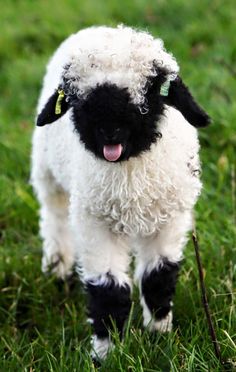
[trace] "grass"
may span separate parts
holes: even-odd
[[[196,218],[210,306],[224,358],[236,363],[236,152],[236,102],[234,98],[236,85],[236,31],[235,26],[236,10],[234,1],[204,0],[193,2],[182,0],[160,1],[152,0],[126,0],[126,2],[85,0],[18,1],[10,0],[1,5],[0,20],[1,27],[0,46],[0,259],[0,371],[96,371],[89,356],[89,341],[90,329],[85,320],[86,299],[78,280],[71,289],[67,284],[59,285],[54,278],[45,278],[40,271],[41,245],[38,235],[38,206],[29,184],[31,135],[33,130],[35,108],[46,63],[50,55],[65,37],[78,29],[95,24],[115,25],[121,23],[143,28],[164,39],[166,47],[173,52],[180,64],[183,78],[195,96],[213,118],[213,125],[200,132],[204,189],[196,210]],[[133,297],[134,303],[124,342],[120,343],[115,332],[116,348],[101,367],[100,371],[223,371],[214,355],[201,303],[198,276],[193,247],[190,241],[187,248],[175,299],[175,323],[174,332],[168,336],[150,335],[145,331],[141,331],[141,314],[136,290]]]

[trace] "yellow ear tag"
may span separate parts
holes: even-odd
[[[58,90],[58,96],[55,107],[55,114],[57,115],[61,114],[61,103],[65,95],[64,91],[62,90]]]

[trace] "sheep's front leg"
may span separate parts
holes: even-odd
[[[136,276],[138,280],[141,294],[141,303],[143,310],[144,326],[146,326],[153,331],[167,332],[172,330],[172,308],[173,304],[172,301],[175,291],[179,268],[179,263],[182,258],[182,252],[187,240],[186,233],[192,228],[192,219],[190,211],[185,213],[180,213],[173,218],[168,224],[164,225],[161,231],[157,233],[156,237],[143,240],[137,255],[137,265]]]
[[[175,289],[179,267],[179,263],[174,263],[166,259],[160,261],[158,266],[152,270],[146,269],[142,277],[141,284],[141,291],[142,295],[141,300],[141,304],[143,308],[144,325],[153,331],[157,330],[161,332],[169,332],[172,328],[172,299],[175,292]]]
[[[89,321],[92,325],[94,334],[91,341],[92,345],[92,356],[96,359],[104,359],[113,345],[110,336],[110,332],[113,328],[114,323],[121,337],[122,335],[124,324],[129,314],[131,302],[130,298],[131,284],[130,279],[127,273],[129,268],[130,259],[128,247],[123,240],[111,233],[109,229],[95,219],[89,216],[78,216],[77,225],[73,224],[76,232],[77,241],[78,245],[79,269],[81,276],[87,290],[88,298],[88,307]]]
[[[95,359],[97,358],[102,359],[106,357],[107,353],[113,346],[109,333],[109,330],[113,330],[115,325],[121,339],[122,336],[124,324],[129,314],[131,302],[130,299],[130,287],[128,283],[119,284],[115,277],[114,277],[108,273],[105,277],[97,278],[97,280],[87,282],[86,284],[89,300],[88,304],[89,320],[93,326],[94,334],[92,338],[92,355]]]

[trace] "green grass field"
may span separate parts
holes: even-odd
[[[197,1],[177,0],[135,0],[117,1],[79,0],[58,1],[8,0],[1,5],[0,18],[1,31],[0,36],[0,371],[96,371],[89,356],[89,342],[90,330],[85,315],[86,299],[79,281],[72,288],[65,284],[59,285],[55,278],[43,276],[40,270],[41,260],[41,244],[38,234],[38,206],[29,183],[31,137],[34,125],[35,108],[46,63],[50,55],[66,36],[84,27],[96,24],[114,25],[121,23],[146,29],[163,39],[168,50],[173,52],[181,66],[181,75],[197,99],[213,117],[213,125],[200,132],[204,189],[196,210],[196,220],[210,305],[224,359],[229,359],[236,364],[236,127],[236,8],[234,0],[201,0]],[[141,330],[141,313],[136,290],[133,296],[134,304],[127,328],[124,342],[120,343],[116,336],[116,349],[101,366],[100,371],[222,371],[213,351],[201,302],[200,289],[193,246],[190,240],[187,247],[176,294],[174,311],[175,321],[174,332],[167,336],[151,335]]]

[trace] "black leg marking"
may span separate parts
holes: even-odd
[[[149,273],[144,273],[142,280],[141,286],[143,295],[146,303],[150,311],[155,317],[158,320],[164,319],[169,312],[171,308],[171,301],[173,296],[175,292],[175,288],[177,280],[179,268],[179,263],[173,263],[167,260],[165,260],[162,267],[153,270]]]
[[[112,325],[112,320],[115,323],[119,333],[122,337],[122,332],[125,321],[128,317],[131,305],[130,294],[130,289],[128,285],[120,286],[116,284],[113,278],[105,285],[94,285],[91,283],[87,283],[86,287],[88,292],[89,300],[88,308],[89,312],[89,317],[92,318],[94,331],[98,338],[103,338],[108,337],[109,332],[108,330],[113,328]]]

